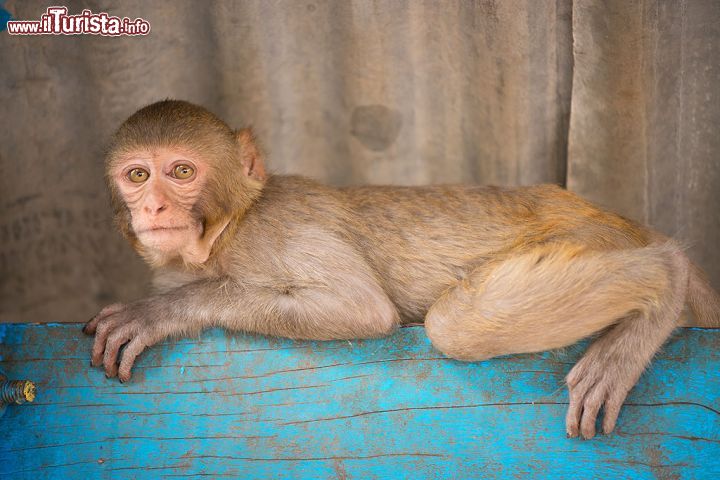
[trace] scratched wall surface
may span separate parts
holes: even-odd
[[[62,1],[75,14],[83,9],[149,20],[153,31],[145,38],[82,36],[13,36],[0,32],[0,322],[83,321],[107,303],[138,298],[144,293],[148,272],[112,227],[102,176],[101,154],[111,132],[138,107],[165,97],[184,98],[207,106],[236,127],[252,124],[268,152],[272,171],[304,174],[335,185],[356,184],[492,183],[499,184],[560,183],[614,210],[679,237],[720,289],[720,154],[718,77],[720,38],[720,1],[499,0],[430,2],[385,0],[122,1]],[[1,0],[0,18],[37,19],[51,3],[46,0]]]
[[[80,333],[80,325],[0,325],[0,364],[13,378],[28,377],[39,383],[36,403],[10,407],[0,422],[0,477],[18,479],[138,478],[143,479],[176,478],[203,475],[211,478],[286,479],[538,478],[716,479],[720,470],[720,331],[683,328],[666,346],[629,396],[614,434],[587,441],[566,438],[563,422],[567,401],[562,379],[582,351],[581,345],[559,352],[508,357],[472,364],[445,359],[432,349],[421,327],[405,328],[389,339],[352,342],[300,342],[208,331],[198,339],[165,343],[144,353],[135,368],[135,377],[128,385],[106,379],[100,370],[89,368],[90,340]]]

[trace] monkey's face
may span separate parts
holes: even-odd
[[[203,233],[203,222],[201,216],[194,210],[206,182],[208,168],[205,162],[196,155],[186,151],[164,147],[159,147],[149,150],[141,150],[132,152],[115,161],[108,172],[130,214],[130,225],[138,241],[147,249],[169,254],[179,251],[189,243],[197,240]]]

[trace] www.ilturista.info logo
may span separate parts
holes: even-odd
[[[68,15],[68,7],[58,6],[47,7],[46,13],[42,15],[39,21],[7,21],[7,32],[12,35],[76,35],[85,34],[109,36],[134,35],[147,35],[150,31],[150,23],[142,18],[130,19],[126,17],[122,18],[111,16],[103,12],[95,14],[86,8],[80,15]]]

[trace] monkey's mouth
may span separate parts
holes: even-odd
[[[177,227],[151,227],[138,230],[136,234],[153,233],[169,232],[176,231],[181,231],[190,229],[186,226],[179,226]]]

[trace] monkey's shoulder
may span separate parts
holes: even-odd
[[[270,179],[261,196],[245,214],[236,228],[230,245],[218,258],[218,264],[232,273],[259,278],[270,277],[307,277],[332,267],[364,268],[362,258],[355,243],[358,226],[357,216],[347,205],[337,190],[301,177],[282,177]]]
[[[306,230],[325,230],[336,231],[354,222],[353,213],[348,207],[347,200],[337,189],[303,177],[295,176],[272,176],[265,185],[261,195],[247,212],[242,220],[242,229],[254,231],[256,235],[270,236],[281,239]]]

